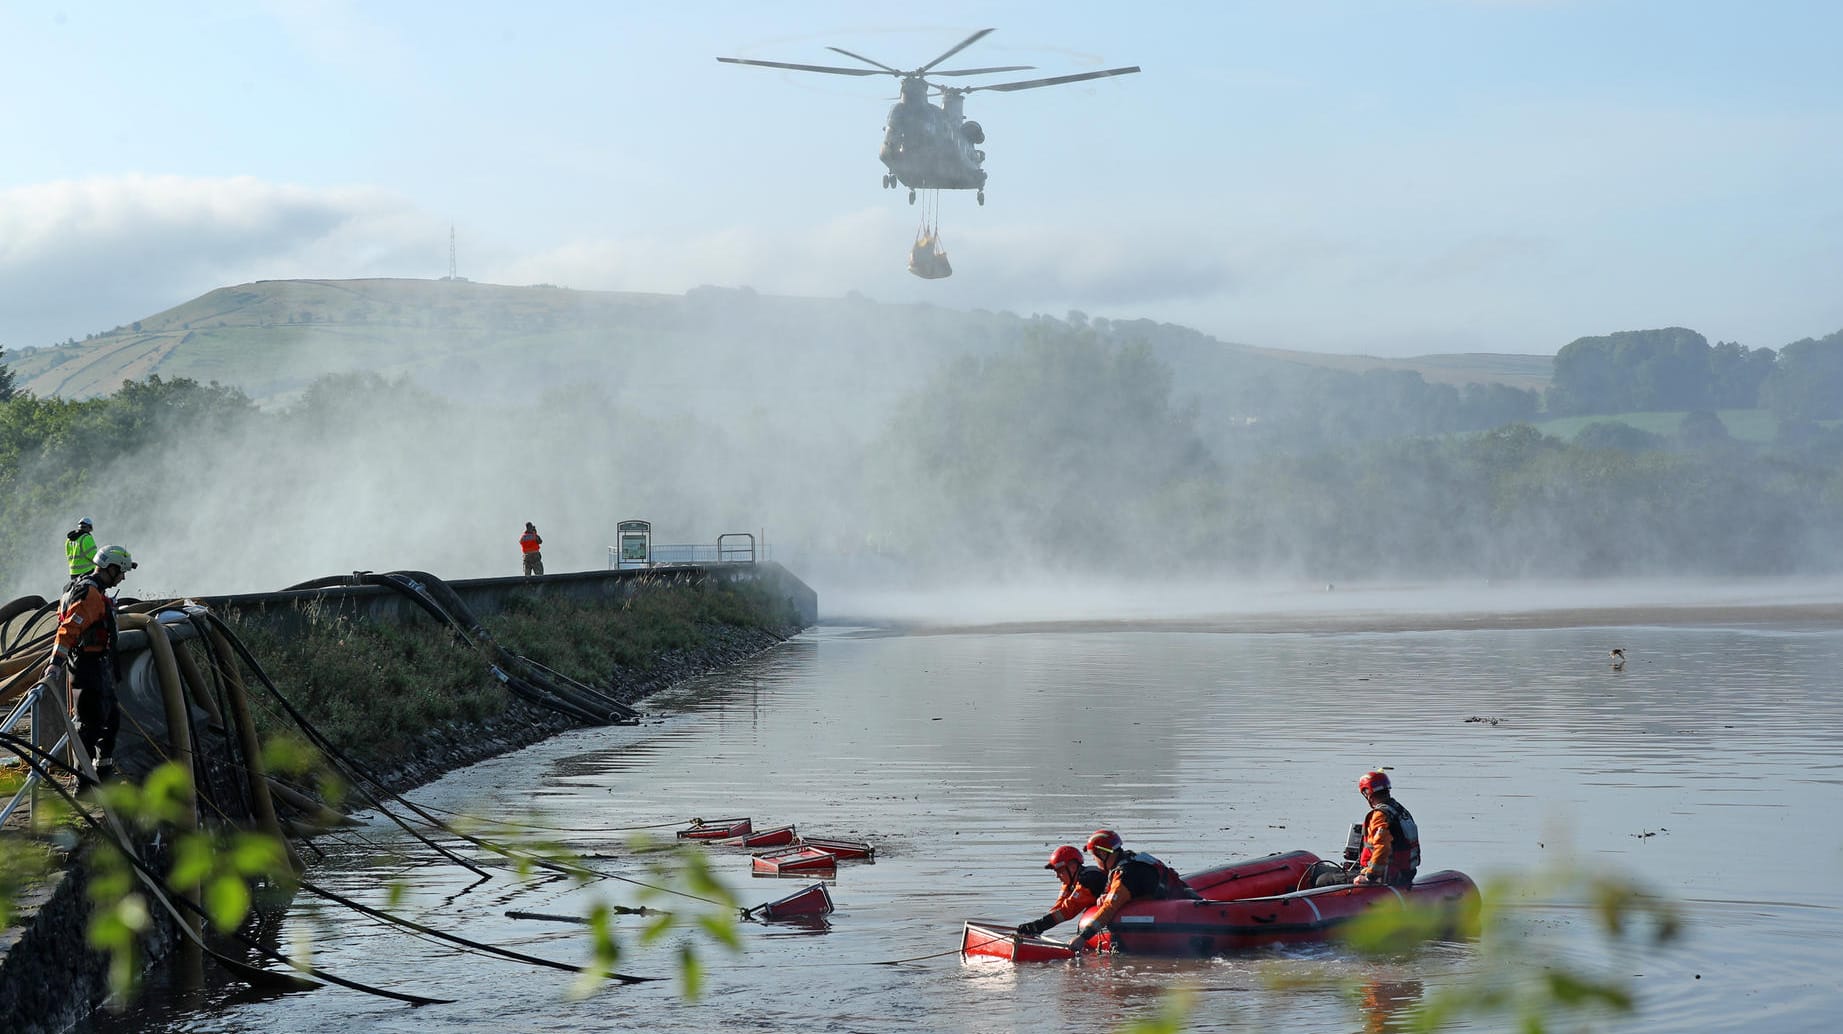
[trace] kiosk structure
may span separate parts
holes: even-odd
[[[618,569],[639,569],[651,566],[652,560],[651,525],[649,521],[634,519],[620,521],[617,526],[616,545],[612,551],[611,567]]]

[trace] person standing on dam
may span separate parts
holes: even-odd
[[[115,693],[116,603],[107,591],[120,585],[128,571],[138,566],[123,546],[109,545],[96,552],[94,570],[72,581],[61,600],[54,646],[43,681],[61,693],[68,687],[76,693],[76,712],[81,743],[101,776],[109,773],[119,722],[119,710]]]
[[[89,574],[95,569],[96,543],[92,533],[93,523],[90,517],[84,516],[79,519],[75,528],[67,533],[67,543],[66,550],[70,581],[74,583],[76,579]]]
[[[540,576],[544,573],[540,549],[543,540],[532,522],[526,522],[524,532],[519,539],[523,561],[523,575],[528,576]]]

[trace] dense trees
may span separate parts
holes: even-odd
[[[1770,348],[1752,349],[1727,341],[1711,347],[1701,335],[1681,327],[1576,339],[1557,354],[1547,403],[1550,414],[1560,416],[1646,411],[1687,411],[1717,409],[1770,408],[1783,419],[1833,419],[1843,415],[1843,330],[1822,339],[1803,339],[1777,352]]]
[[[1787,345],[1779,351],[1778,360],[1762,386],[1763,404],[1783,420],[1823,420],[1843,417],[1843,330],[1821,339],[1804,339]]]
[[[1562,576],[1619,573],[1769,573],[1843,569],[1843,431],[1823,425],[1841,397],[1804,389],[1831,376],[1839,336],[1786,346],[1759,383],[1788,414],[1770,446],[1733,440],[1713,409],[1727,390],[1716,379],[1671,433],[1651,434],[1608,420],[1564,443],[1512,418],[1534,412],[1530,392],[1433,384],[1402,370],[1355,373],[1260,359],[1119,322],[1024,320],[923,382],[904,381],[871,404],[853,405],[834,384],[799,398],[736,394],[734,412],[645,411],[589,385],[518,401],[462,402],[371,374],[323,377],[284,410],[258,410],[236,389],[149,377],[103,398],[75,401],[18,394],[0,403],[0,567],[16,590],[45,592],[58,582],[60,533],[77,512],[97,512],[107,532],[163,558],[156,570],[184,591],[242,591],[358,567],[418,567],[471,576],[516,566],[507,530],[535,518],[575,563],[595,563],[616,518],[642,514],[684,542],[738,529],[773,528],[785,559],[818,567],[843,554],[891,571],[1140,573],[1311,578]],[[1570,366],[1636,364],[1616,378],[1656,404],[1685,401],[1699,336],[1673,333],[1571,352]],[[1764,368],[1759,352],[1702,344],[1706,366],[1741,384]]]
[[[1396,375],[1368,379],[1372,409],[1326,419],[1286,448],[1199,455],[1195,414],[1177,402],[1169,377],[1140,350],[1103,343],[1089,330],[1043,328],[1028,346],[982,362],[964,362],[910,398],[877,451],[888,476],[873,523],[918,556],[949,542],[993,568],[1045,563],[1126,573],[1148,569],[1335,580],[1385,577],[1594,576],[1616,573],[1788,573],[1843,565],[1843,443],[1817,431],[1804,452],[1751,450],[1732,441],[1713,411],[1694,410],[1670,438],[1610,421],[1589,426],[1573,444],[1546,437],[1524,423],[1475,434],[1332,441],[1324,432],[1342,420],[1347,433],[1418,393],[1413,380]],[[1411,427],[1438,427],[1447,417],[1434,413]]]

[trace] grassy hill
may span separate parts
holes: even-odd
[[[260,402],[286,402],[322,374],[360,371],[409,376],[438,392],[488,384],[504,394],[590,384],[615,393],[668,392],[694,381],[702,391],[727,386],[741,395],[747,383],[782,383],[790,375],[871,383],[870,392],[962,351],[978,352],[1030,321],[1012,314],[878,303],[863,298],[813,299],[760,296],[747,289],[699,288],[682,295],[580,291],[546,286],[512,287],[457,281],[371,279],[263,281],[223,288],[84,342],[8,353],[20,387],[42,396],[86,397],[111,392],[124,381],[155,374],[235,385]],[[1537,390],[1546,385],[1550,358],[1537,356],[1459,355],[1388,359],[1249,348],[1162,324],[1159,330],[1185,338],[1180,366],[1201,355],[1213,374],[1276,363],[1352,370],[1415,370],[1432,383],[1500,382]]]

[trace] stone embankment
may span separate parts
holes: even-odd
[[[381,778],[394,791],[401,792],[477,762],[534,744],[581,724],[573,719],[522,701],[513,701],[504,713],[476,723],[446,725],[426,733],[408,753],[408,760],[380,771]],[[705,639],[693,648],[668,651],[643,670],[615,669],[607,686],[612,696],[621,702],[638,706],[647,697],[685,681],[707,675],[767,650],[801,631],[801,626],[789,625],[774,629],[715,626],[705,628]]]

